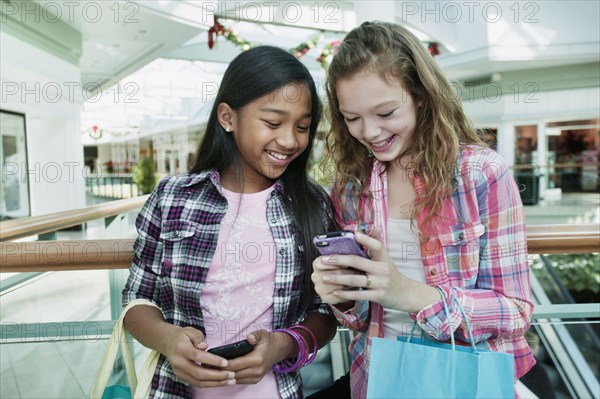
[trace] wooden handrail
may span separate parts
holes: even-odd
[[[528,252],[534,254],[578,253],[600,252],[600,227],[596,224],[564,224],[562,225],[535,225],[527,226]]]
[[[17,272],[33,272],[81,270],[124,269],[129,268],[133,255],[133,239],[109,239],[105,240],[57,241],[43,241],[19,243],[13,242],[0,242],[0,273]],[[588,224],[578,225],[536,225],[527,227],[527,241],[529,254],[570,253],[581,253],[600,252],[600,232],[597,225]]]
[[[100,240],[45,241],[27,242],[0,242],[0,273],[15,272],[34,272],[84,270],[125,269],[130,267],[133,256],[134,239],[106,239]]]
[[[543,164],[538,165],[534,163],[520,164],[514,164],[508,168],[514,170],[529,169],[535,169],[550,168],[559,169],[573,167],[589,167],[591,166],[600,167],[600,162],[587,162],[589,163],[581,162],[575,163],[565,163]]]
[[[89,221],[117,215],[123,213],[140,209],[150,195],[146,195],[133,198],[113,201],[112,201],[83,208],[43,215],[0,222],[0,241],[9,241],[24,237],[51,232],[70,227],[79,225]]]

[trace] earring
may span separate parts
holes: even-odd
[[[228,127],[225,129],[228,134],[230,131],[230,126],[226,126]]]

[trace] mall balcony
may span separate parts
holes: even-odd
[[[587,1],[559,2],[366,2],[362,1],[249,3],[215,1],[43,2],[44,1],[1,1],[0,48],[2,99],[0,106],[0,160],[0,398],[88,398],[114,326],[122,308],[121,293],[127,278],[137,232],[133,223],[155,182],[164,176],[185,173],[201,137],[221,78],[229,62],[248,47],[268,43],[297,53],[321,89],[335,44],[352,28],[367,20],[385,20],[403,24],[415,32],[455,85],[464,108],[490,146],[507,161],[519,187],[525,208],[531,282],[535,306],[532,324],[526,335],[538,364],[521,379],[524,397],[600,398],[600,159],[600,3]],[[334,340],[320,351],[316,361],[302,371],[306,394],[325,387],[348,371],[351,332],[340,327]],[[323,140],[317,140],[311,159],[311,176],[327,188],[330,182],[316,168],[323,156]],[[149,351],[131,338],[136,367],[139,371]],[[117,385],[128,382],[120,357],[109,383]],[[222,25],[230,35],[209,34]],[[323,137],[328,127],[324,121],[318,136]]]

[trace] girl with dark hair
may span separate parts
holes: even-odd
[[[485,348],[514,354],[515,381],[536,364],[524,335],[530,324],[533,307],[529,277],[524,211],[517,186],[504,160],[481,141],[441,69],[414,34],[402,26],[381,22],[367,22],[351,31],[341,44],[328,70],[327,91],[330,106],[332,127],[328,145],[339,174],[332,192],[337,221],[346,228],[370,233],[356,235],[358,241],[370,251],[371,259],[348,255],[318,258],[314,263],[313,281],[324,302],[330,303],[339,322],[358,333],[351,345],[352,362],[350,375],[352,398],[365,398],[367,391],[372,337],[395,339],[399,335],[408,334],[416,321],[424,333],[433,339],[444,341],[454,335],[457,340],[470,342],[460,308],[464,308],[472,326],[475,341]],[[449,303],[450,319],[446,318],[443,302]]]
[[[160,307],[134,306],[126,315],[125,324],[134,337],[145,346],[161,352],[152,384],[150,397],[237,398],[303,398],[298,369],[307,363],[308,353],[326,344],[335,334],[335,321],[328,306],[321,303],[311,282],[312,262],[316,257],[311,237],[335,227],[327,194],[307,178],[307,163],[321,114],[321,106],[311,74],[294,56],[278,48],[263,46],[242,53],[232,61],[224,75],[191,174],[168,177],[161,181],[144,206],[136,222],[139,235],[134,248],[135,255],[123,296],[124,305],[137,298],[149,299]],[[250,353],[228,360],[208,352],[209,348],[230,344],[245,339],[254,347]]]

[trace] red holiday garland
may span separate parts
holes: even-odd
[[[248,42],[239,38],[231,28],[227,30],[218,20],[216,16],[214,16],[214,24],[208,31],[208,45],[211,50],[214,46],[215,40],[220,35],[224,37],[235,45],[245,50],[246,50],[254,46]],[[328,65],[327,59],[330,54],[335,53],[341,41],[339,40],[334,40],[323,48],[316,60],[326,69]],[[290,51],[296,58],[300,58],[303,56],[322,38],[322,32],[316,36],[321,35],[320,39],[316,37],[306,42],[302,43]],[[432,57],[436,57],[440,54],[439,45],[437,42],[429,42],[427,48]]]
[[[211,50],[213,48],[216,36],[221,35],[225,35],[226,31],[224,26],[218,22],[216,15],[214,18],[214,23],[212,27],[208,30],[208,45]]]
[[[428,49],[431,55],[434,57],[440,54],[439,47],[438,43],[434,42],[430,42],[428,46]]]

